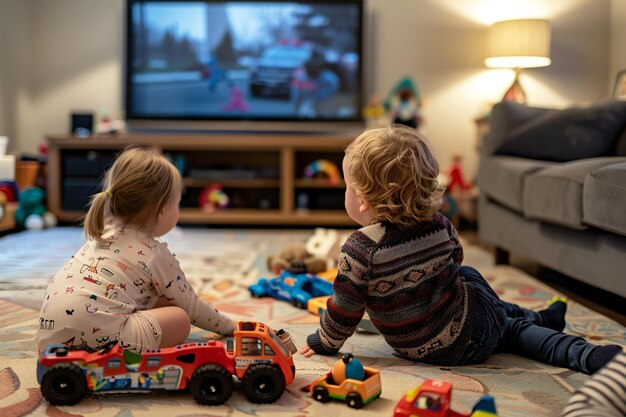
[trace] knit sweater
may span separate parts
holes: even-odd
[[[428,363],[444,365],[455,365],[461,358],[472,334],[475,300],[473,289],[462,280],[458,272],[464,255],[456,230],[444,216],[437,212],[431,221],[420,222],[407,229],[401,229],[389,223],[380,223],[366,226],[353,233],[342,247],[337,277],[334,283],[334,293],[327,303],[327,309],[320,317],[320,330],[306,338],[308,345],[318,354],[334,354],[355,331],[365,311],[386,341],[400,356]]]

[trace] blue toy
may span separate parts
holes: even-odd
[[[305,273],[295,274],[284,269],[277,278],[260,278],[257,283],[249,286],[248,289],[253,297],[269,296],[284,301],[290,302],[295,306],[299,308],[306,309],[308,300],[314,297],[327,296],[333,293],[332,283],[317,276]]]
[[[340,384],[347,379],[351,379],[361,381],[365,380],[365,371],[362,363],[351,354],[349,353],[343,355],[342,360],[337,361],[331,371],[333,379],[336,384]]]

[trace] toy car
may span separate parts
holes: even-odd
[[[489,395],[482,396],[469,414],[461,413],[450,409],[452,387],[452,383],[436,380],[428,379],[418,386],[405,394],[395,407],[393,417],[400,417],[497,417],[495,402],[493,397]]]
[[[357,379],[351,378],[348,372],[344,371],[346,375],[342,378],[338,378],[336,372],[337,367],[342,361],[346,364],[353,359],[352,354],[345,354],[343,357],[331,371],[303,388],[316,400],[323,403],[327,402],[332,398],[345,401],[348,406],[352,408],[358,409],[380,396],[382,392],[380,373],[378,370],[372,368],[360,366],[362,370],[362,379]]]
[[[312,274],[294,274],[284,269],[279,276],[270,279],[264,278],[260,278],[256,284],[252,284],[248,288],[253,297],[271,296],[277,299],[290,302],[295,306],[299,308],[305,309],[307,305],[308,300],[314,297],[333,295],[333,284]]]
[[[309,299],[307,303],[307,310],[314,315],[319,316],[326,310],[327,299],[331,296],[322,296],[318,297],[314,297]]]
[[[240,381],[245,395],[249,401],[257,403],[272,403],[282,396],[286,385],[292,384],[295,374],[295,368],[291,352],[268,325],[257,322],[239,322],[233,339],[228,339],[225,344],[217,340],[201,343],[191,343],[153,350],[146,350],[141,354],[125,349],[115,342],[103,350],[98,351],[84,347],[67,348],[63,345],[49,345],[40,356],[37,365],[37,379],[44,397],[53,405],[70,405],[79,402],[87,392],[150,390],[160,389],[169,390],[181,390],[188,387],[191,394],[198,403],[205,405],[219,405],[228,400],[233,390],[233,375]]]

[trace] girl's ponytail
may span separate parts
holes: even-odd
[[[84,219],[84,230],[87,237],[91,239],[99,240],[104,230],[104,224],[105,208],[107,201],[107,199],[112,198],[112,194],[109,189],[106,190],[94,195],[91,200],[90,207]]]

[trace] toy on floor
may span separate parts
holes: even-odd
[[[406,393],[397,404],[394,410],[393,417],[497,417],[495,402],[493,397],[489,395],[483,395],[475,405],[469,414],[457,412],[450,408],[451,403],[452,383],[437,380],[427,379],[420,385]]]
[[[187,388],[195,400],[202,405],[220,405],[228,400],[234,388],[233,375],[239,380],[246,398],[253,403],[272,403],[282,396],[286,386],[294,381],[295,368],[291,352],[271,328],[260,322],[239,322],[233,338],[224,342],[213,340],[202,343],[189,343],[169,348],[146,350],[141,354],[126,350],[114,342],[106,349],[98,351],[82,346],[68,348],[63,345],[52,345],[47,347],[39,358],[37,366],[37,377],[44,398],[54,405],[70,405],[79,402],[87,392],[150,390],[182,390]]]
[[[312,297],[327,296],[333,293],[332,283],[311,274],[295,274],[284,269],[277,278],[260,278],[257,283],[249,286],[248,289],[253,297],[269,296],[284,301],[291,302],[294,306],[304,309],[307,307],[307,303]]]
[[[271,255],[266,258],[266,263],[268,270],[277,275],[286,270],[292,273],[297,274],[307,273],[314,274],[327,270],[327,264],[325,260],[317,257],[306,249],[305,245],[299,242],[292,242],[283,246],[276,255]]]
[[[307,385],[303,390],[309,392],[309,395],[319,402],[326,403],[332,398],[344,401],[349,407],[357,409],[377,398],[381,395],[382,389],[381,385],[380,372],[374,368],[365,367],[351,354],[344,354],[341,360],[339,360],[329,372],[323,376]]]
[[[308,300],[307,305],[307,310],[311,313],[319,317],[326,309],[327,300],[331,297],[329,296],[321,296],[319,297],[314,297]]]
[[[45,193],[41,188],[35,187],[31,187],[23,190],[19,193],[19,206],[15,213],[15,220],[18,227],[35,230],[39,230],[48,227],[54,227],[57,223],[56,217],[50,212],[46,211],[45,203]]]
[[[340,253],[341,246],[345,243],[349,235],[349,233],[340,234],[336,229],[316,228],[313,235],[306,241],[305,246],[307,251],[318,258],[326,260],[328,269],[336,267]]]

